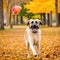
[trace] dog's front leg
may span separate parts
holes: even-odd
[[[29,41],[30,47],[32,51],[34,56],[36,57],[37,55],[37,53],[35,49],[33,40],[30,36],[29,39]]]
[[[25,44],[26,42],[27,52],[27,57],[30,58],[29,46],[29,43],[26,39]]]
[[[37,53],[35,49],[34,44],[32,37],[33,36],[29,36],[29,42],[30,48],[32,51],[34,56],[36,57],[37,55]]]
[[[32,51],[34,56],[36,57],[37,55],[35,48],[32,43],[31,45],[30,43],[30,47]]]

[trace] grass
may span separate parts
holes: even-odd
[[[0,33],[0,60],[60,60],[60,27],[56,28],[58,27],[51,27],[53,28],[49,27],[41,27],[42,34],[42,38],[40,44],[41,44],[40,57],[41,58],[34,58],[32,54],[32,58],[28,59],[26,55],[26,51],[27,51],[24,40],[24,33],[26,28],[14,29],[9,29],[1,30]]]

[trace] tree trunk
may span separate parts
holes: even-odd
[[[8,6],[7,4],[6,13],[6,23],[8,26],[8,18],[9,20],[8,15],[9,15],[8,13],[9,11],[8,10]]]
[[[45,13],[43,13],[43,24],[45,25],[46,24],[46,20]]]
[[[48,25],[48,14],[45,14],[46,18],[46,25]]]
[[[60,13],[58,13],[59,25],[60,27]]]
[[[3,0],[0,0],[0,30],[4,29],[4,22],[3,11]]]
[[[10,7],[10,11],[9,20],[9,24],[11,24],[11,17],[12,11],[11,13],[11,9]]]
[[[18,14],[16,17],[16,23],[18,26]]]
[[[10,28],[14,28],[12,26],[12,20],[11,22],[12,14],[11,8],[13,7],[10,7],[10,8],[10,13],[9,20]]]
[[[47,17],[48,21],[47,19],[47,25],[49,26],[50,19],[49,18],[49,13],[47,13]]]
[[[40,15],[40,19],[43,20],[42,13]]]
[[[21,16],[20,19],[20,24],[23,24],[24,23],[23,18],[23,16]]]
[[[49,17],[50,23],[49,21],[49,26],[52,26],[52,11],[50,11]]]
[[[15,26],[15,15],[13,15],[13,23]]]
[[[56,26],[59,26],[58,17],[58,0],[55,0],[55,4],[56,16]]]

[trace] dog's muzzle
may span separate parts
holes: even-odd
[[[31,28],[33,33],[37,33],[37,29],[38,29],[40,28],[36,25],[31,25],[30,30]]]

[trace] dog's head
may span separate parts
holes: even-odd
[[[37,19],[30,19],[27,23],[27,24],[33,33],[36,33],[38,31],[40,23],[41,25],[42,23],[42,21]]]

